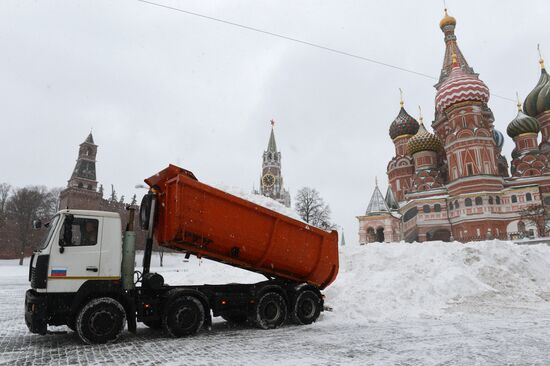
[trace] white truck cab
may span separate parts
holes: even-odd
[[[47,237],[41,247],[33,255],[30,272],[31,276],[31,287],[39,293],[70,293],[77,292],[86,281],[103,280],[119,280],[121,276],[122,244],[121,227],[121,220],[118,213],[97,211],[71,210],[64,210],[57,213],[49,224],[49,231]]]

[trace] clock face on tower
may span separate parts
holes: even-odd
[[[275,182],[275,179],[273,175],[268,173],[262,177],[262,182],[264,186],[269,187],[273,186]]]

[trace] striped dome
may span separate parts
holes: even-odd
[[[448,77],[441,85],[438,89],[436,95],[436,108],[439,112],[443,112],[448,107],[457,103],[465,101],[471,101],[488,102],[490,94],[488,88],[483,81],[479,80],[475,75],[465,73],[455,61],[453,68]]]
[[[509,124],[507,128],[507,134],[513,138],[521,134],[528,133],[538,133],[540,129],[539,122],[534,118],[525,114],[520,110],[517,115]]]
[[[412,137],[407,144],[407,148],[410,155],[414,154],[421,151],[432,151],[437,152],[441,150],[443,146],[442,142],[438,137],[433,134],[428,132],[425,128],[423,124],[420,124],[417,134]]]
[[[546,71],[544,65],[541,60],[541,75],[538,82],[532,91],[528,95],[525,100],[523,105],[523,109],[526,114],[532,117],[536,117],[546,111],[550,110],[550,77]]]
[[[498,149],[501,150],[503,146],[504,142],[504,138],[503,134],[499,131],[495,129],[493,131],[493,139]]]
[[[411,116],[407,113],[402,106],[398,115],[390,125],[389,134],[392,140],[400,136],[407,135],[415,135],[418,131],[419,127],[419,123]]]

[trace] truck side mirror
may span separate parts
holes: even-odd
[[[40,229],[42,227],[42,223],[40,219],[35,219],[34,221],[33,219],[32,225],[33,229]]]
[[[61,239],[59,241],[60,249],[60,253],[64,253],[64,246],[69,245],[72,243],[72,224],[74,220],[74,216],[71,214],[65,216],[65,219],[63,227],[63,235]]]

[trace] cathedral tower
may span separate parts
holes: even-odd
[[[263,152],[262,169],[262,174],[260,178],[260,193],[275,200],[288,207],[290,207],[291,201],[289,192],[283,188],[283,179],[281,171],[281,154],[277,149],[274,133],[274,120],[271,120],[271,131],[269,140],[267,150]]]
[[[395,193],[395,197],[398,202],[404,201],[406,193],[411,189],[414,170],[414,165],[413,160],[407,149],[407,144],[411,137],[417,133],[419,128],[419,123],[413,117],[408,114],[404,108],[403,98],[401,97],[399,113],[390,126],[389,133],[395,147],[395,155],[388,164],[387,168],[387,172],[391,189]]]
[[[435,86],[437,90],[435,102],[436,106],[435,120],[432,125],[436,134],[444,144],[448,169],[448,190],[451,195],[466,193],[477,190],[496,191],[503,189],[503,182],[497,164],[498,150],[493,137],[493,123],[492,114],[487,104],[489,97],[489,89],[467,63],[457,44],[454,32],[456,20],[445,12],[445,16],[439,24],[445,35],[446,50],[443,66],[439,83]],[[450,66],[448,61],[449,53],[451,59]]]

